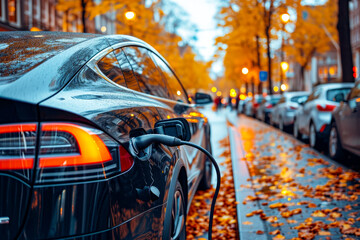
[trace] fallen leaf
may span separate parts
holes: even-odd
[[[274,239],[272,240],[283,240],[286,238],[282,235],[280,234],[276,236],[272,238]]]
[[[244,225],[252,225],[253,223],[249,221],[245,221],[241,223]]]
[[[269,232],[270,235],[275,235],[280,234],[280,230],[279,229]]]
[[[318,235],[323,236],[328,236],[333,235],[328,231],[320,231],[319,230]]]

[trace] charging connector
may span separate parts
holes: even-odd
[[[212,231],[213,217],[215,206],[216,201],[220,188],[220,183],[221,179],[220,170],[218,165],[216,161],[208,151],[200,146],[190,142],[184,141],[176,137],[159,134],[148,134],[135,137],[130,140],[130,145],[134,153],[138,153],[142,150],[148,147],[154,143],[163,144],[169,146],[176,146],[185,145],[193,147],[203,152],[210,160],[214,166],[216,171],[217,178],[217,182],[215,192],[212,200],[210,212],[210,217],[208,233],[208,239],[211,240],[212,238]]]

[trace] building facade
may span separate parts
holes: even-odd
[[[356,73],[354,77],[359,78],[360,74],[360,0],[352,0],[350,3],[350,22],[351,36],[351,40],[352,50],[354,58],[354,65]]]
[[[27,30],[40,31],[38,30],[47,31],[80,32],[83,32],[83,24],[81,18],[81,11],[78,11],[78,6],[81,6],[80,0],[69,1],[71,2],[68,8],[59,8],[59,0],[0,0],[0,31]],[[115,30],[116,12],[110,12],[106,14],[97,16],[93,20],[86,19],[86,28],[88,33],[101,33],[114,34]],[[71,5],[75,5],[73,9]]]

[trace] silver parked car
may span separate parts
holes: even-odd
[[[299,108],[300,104],[306,101],[310,93],[302,91],[297,91],[299,92],[284,92],[279,102],[274,107],[271,113],[270,120],[271,125],[278,126],[280,130],[284,130],[291,129],[293,126],[294,121],[295,111]]]
[[[262,101],[264,97],[261,95],[256,94],[251,100],[245,103],[245,109],[244,111],[245,115],[253,117],[255,117],[257,109]]]
[[[340,100],[335,97],[341,95],[345,98],[355,83],[325,83],[327,84],[322,84],[315,87],[305,103],[296,111],[294,123],[294,136],[301,139],[303,134],[309,136],[309,140],[310,146],[320,149],[328,146],[327,145],[328,134],[330,133],[331,113],[336,107],[340,105]]]
[[[332,112],[331,127],[329,138],[329,153],[330,157],[340,160],[345,154],[344,149],[360,157],[360,79],[352,89],[347,98],[340,99],[344,96],[340,95],[334,97],[341,101],[343,101],[338,108],[337,108]]]
[[[278,103],[281,97],[281,95],[269,95],[271,96],[266,96],[263,100],[260,105],[257,109],[256,116],[256,118],[267,123],[271,122],[270,121],[270,115],[272,111],[274,106]]]
[[[245,104],[250,101],[251,101],[252,98],[250,97],[248,97],[244,100],[240,100],[238,106],[237,110],[237,114],[245,113]]]

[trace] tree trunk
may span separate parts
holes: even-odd
[[[257,66],[259,71],[261,71],[261,59],[260,50],[259,37],[260,36],[256,35],[256,43],[257,59]],[[262,83],[263,82],[259,81],[258,88],[258,93],[261,94],[262,92]]]
[[[342,74],[342,82],[354,82],[353,71],[353,61],[351,43],[350,37],[349,14],[349,0],[338,0],[338,21],[337,26],[339,38],[341,56]]]
[[[251,80],[252,92],[254,96],[255,94],[255,82],[254,84],[255,79],[253,77]]]
[[[299,91],[303,91],[305,90],[304,87],[305,86],[304,82],[305,78],[304,79],[305,68],[306,67],[302,66],[300,68],[300,81],[298,85],[298,89]]]
[[[88,32],[87,31],[86,24],[86,20],[85,16],[86,12],[86,0],[81,0],[81,8],[82,10],[81,15],[83,30],[84,33]]]
[[[267,49],[268,67],[268,90],[269,90],[268,94],[271,95],[273,92],[272,85],[271,62],[270,44],[270,29],[268,26],[266,29],[266,41]]]

